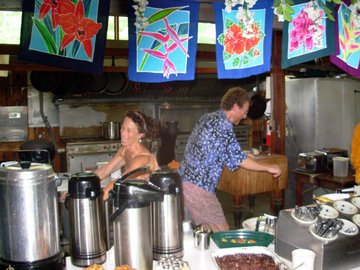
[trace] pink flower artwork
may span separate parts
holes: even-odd
[[[315,6],[315,2],[310,2],[304,6],[292,21],[291,24],[292,28],[289,34],[289,51],[290,53],[301,48],[302,52],[307,51],[311,51],[317,48],[323,48],[323,43],[322,41],[324,37],[325,25],[322,20],[325,16],[325,12],[319,7]]]

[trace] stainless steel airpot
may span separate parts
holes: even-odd
[[[114,243],[115,261],[116,265],[122,265],[127,264],[135,269],[148,270],[152,270],[153,252],[153,247],[151,206],[151,202],[163,200],[164,193],[157,187],[151,183],[145,180],[127,180],[126,178],[133,174],[143,171],[148,171],[149,167],[141,167],[121,177],[114,185],[111,195],[113,198],[114,214],[109,218],[113,221],[114,233]]]
[[[103,214],[103,208],[100,183],[100,179],[95,173],[89,172],[80,172],[72,175],[69,181],[69,191],[67,199],[70,208],[71,238],[71,260],[74,265],[84,267],[94,264],[100,264],[105,262],[106,258],[105,229]]]

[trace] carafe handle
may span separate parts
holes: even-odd
[[[148,171],[150,167],[148,166],[142,166],[144,167],[140,167],[129,172],[119,178],[115,183],[115,184],[119,184],[124,180],[130,176],[136,173]]]
[[[113,222],[116,218],[120,216],[123,211],[127,208],[128,204],[129,203],[125,203],[123,204],[117,209],[116,210],[110,217],[110,221]]]

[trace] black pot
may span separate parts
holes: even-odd
[[[31,83],[35,89],[39,90],[37,91],[47,92],[51,91],[57,88],[60,82],[60,76],[59,72],[38,71],[31,71],[30,75],[30,79]]]
[[[255,120],[259,119],[263,116],[266,109],[266,102],[265,98],[261,95],[260,94],[256,94],[251,97],[249,110],[247,115],[250,119]]]
[[[54,144],[48,141],[41,139],[37,139],[35,140],[31,140],[24,143],[20,145],[20,148],[19,157],[22,161],[29,161],[39,163],[50,163],[53,159],[55,155],[55,149]]]

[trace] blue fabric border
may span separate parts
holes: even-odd
[[[327,47],[321,50],[289,59],[287,58],[288,46],[288,35],[287,35],[289,28],[289,22],[284,21],[283,26],[282,49],[282,69],[295,65],[313,60],[322,57],[331,55],[336,53],[335,27],[335,22],[328,19],[326,19],[326,29],[327,43]],[[326,2],[326,6],[331,10],[334,15],[335,13],[335,5],[331,2]],[[293,4],[295,5],[310,2],[310,0],[298,0]]]
[[[133,1],[129,1],[129,12],[128,16],[129,20],[129,38],[128,42],[129,46],[129,57],[128,72],[129,80],[137,82],[163,82],[183,80],[194,80],[195,76],[196,55],[197,49],[197,32],[198,26],[199,4],[191,1],[174,0],[149,0],[149,6],[153,7],[162,8],[185,6],[189,6],[186,10],[190,10],[190,20],[189,35],[193,37],[188,42],[188,53],[190,57],[187,62],[187,74],[179,74],[175,75],[171,74],[169,78],[164,77],[163,74],[157,73],[142,72],[140,73],[136,71],[136,29],[134,25],[135,21],[135,18],[132,5],[133,5]]]
[[[242,78],[249,77],[253,75],[259,74],[270,71],[271,65],[271,55],[272,41],[273,19],[273,1],[269,0],[258,0],[256,4],[252,9],[261,9],[266,8],[265,31],[263,58],[263,65],[249,68],[229,70],[225,70],[223,59],[223,46],[219,44],[216,39],[216,51],[217,73],[219,79],[232,78]],[[213,2],[213,6],[215,11],[216,25],[216,38],[223,32],[222,19],[222,9],[225,9],[225,4],[222,2]]]
[[[66,58],[59,56],[31,50],[28,49],[31,41],[31,29],[33,25],[32,18],[34,14],[35,0],[22,1],[22,20],[20,42],[18,59],[20,60],[43,64],[81,72],[86,72],[99,74],[102,73],[106,43],[106,35],[108,27],[108,20],[110,5],[110,0],[100,0],[99,3],[98,18],[97,22],[102,24],[103,26],[97,34],[94,50],[92,62],[87,62],[74,59]]]

